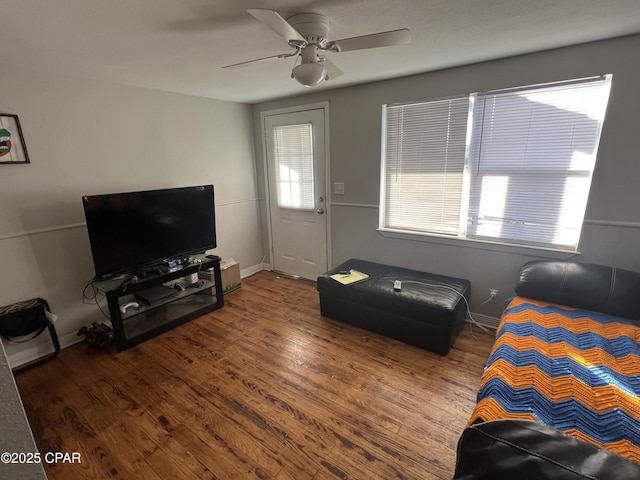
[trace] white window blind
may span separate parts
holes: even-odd
[[[385,106],[383,112],[383,136],[380,229],[445,235],[564,250],[577,250],[596,158],[598,144],[609,94],[611,74],[602,77],[474,95],[467,97],[400,105]]]
[[[313,133],[311,124],[300,124],[296,125],[277,126],[273,128],[274,141],[274,152],[275,170],[277,177],[277,199],[279,207],[312,210],[315,205],[313,157]]]
[[[385,137],[383,179],[383,203],[381,213],[382,226],[387,229],[408,230],[450,235],[458,235],[460,228],[460,218],[469,98],[456,98],[439,101],[385,107]]]
[[[594,167],[599,136],[608,96],[608,78],[600,78],[595,80],[483,95],[479,95],[475,105],[470,160],[470,198],[467,237],[499,239],[515,243],[577,249]]]

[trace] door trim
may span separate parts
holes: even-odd
[[[327,262],[329,269],[333,265],[332,261],[331,230],[331,195],[330,158],[329,101],[314,103],[264,111],[260,112],[261,141],[266,199],[265,198],[268,238],[269,270],[273,269],[274,248],[273,243],[272,221],[271,214],[271,200],[269,180],[267,150],[267,140],[266,117],[275,115],[302,112],[309,110],[316,110],[323,109],[324,120],[325,168],[325,182],[326,200],[325,204],[326,226],[326,234]]]

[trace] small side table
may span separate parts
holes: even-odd
[[[25,343],[34,339],[48,329],[54,348],[54,352],[43,357],[31,361],[12,369],[14,374],[40,364],[53,358],[60,352],[60,345],[54,325],[47,314],[51,312],[48,302],[41,298],[33,298],[31,299],[0,307],[0,333],[4,338],[13,343]],[[29,336],[29,338],[22,338]]]

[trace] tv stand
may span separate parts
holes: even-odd
[[[114,280],[95,283],[96,288],[105,293],[114,334],[115,343],[118,351],[124,350],[205,314],[220,308],[224,305],[219,258],[200,257],[201,263],[183,263],[168,269],[164,268],[154,270],[135,282],[129,281]],[[202,279],[195,284],[176,291],[175,295],[162,298],[147,304],[136,299],[136,295],[149,289],[172,282],[210,268],[214,269],[214,282]],[[137,307],[129,306],[121,312],[121,307],[132,302],[138,303]]]

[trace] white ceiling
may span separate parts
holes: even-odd
[[[224,65],[291,51],[285,41],[246,12],[247,8],[265,8],[276,10],[285,18],[297,13],[322,13],[331,23],[329,36],[331,40],[407,27],[412,31],[413,44],[360,51],[331,54],[331,59],[345,72],[343,76],[313,88],[324,89],[388,78],[640,32],[640,0],[255,0],[0,0],[0,10],[3,20],[0,30],[0,61],[4,69],[12,65],[34,68],[38,71],[71,75],[192,95],[248,103],[304,93],[309,91],[290,78],[293,58],[256,64],[236,70],[221,70]]]

